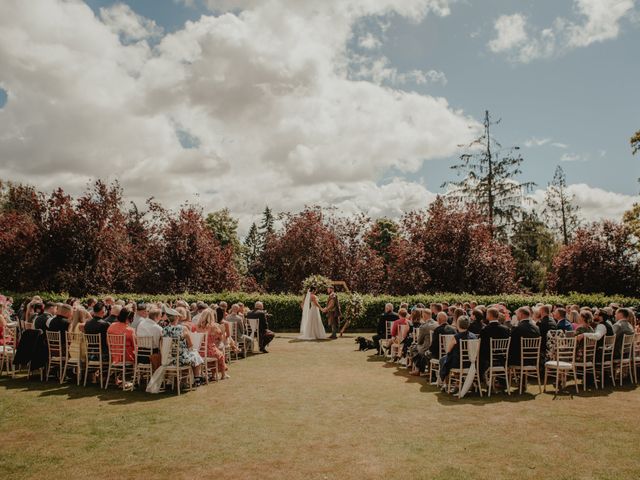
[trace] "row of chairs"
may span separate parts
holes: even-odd
[[[496,379],[503,379],[510,395],[512,379],[518,379],[520,395],[528,379],[536,378],[541,392],[545,391],[549,379],[554,379],[555,393],[566,386],[568,380],[572,378],[577,393],[579,391],[578,380],[582,380],[583,390],[586,390],[587,382],[590,375],[596,388],[604,388],[605,376],[608,375],[615,387],[617,373],[619,385],[622,385],[624,377],[628,376],[634,384],[637,383],[637,370],[640,366],[640,335],[635,334],[625,335],[622,340],[620,355],[614,359],[616,335],[604,337],[602,350],[598,352],[596,339],[583,338],[581,345],[575,337],[566,337],[557,335],[559,331],[549,331],[548,343],[554,345],[550,353],[550,359],[544,363],[544,381],[540,379],[541,338],[522,338],[520,348],[520,365],[509,365],[507,360],[512,338],[502,339],[491,339],[489,366],[484,374],[489,397]],[[482,397],[482,384],[480,376],[479,351],[480,339],[461,341],[459,368],[452,369],[448,378],[448,390],[457,383],[460,388],[469,372],[471,363],[475,365],[474,384]],[[431,383],[435,383],[440,367],[438,359],[432,358],[428,365],[427,377]],[[439,335],[439,353],[441,357],[446,353],[454,335]],[[402,342],[410,329],[406,324],[399,327],[398,337]],[[393,350],[399,348],[399,344],[392,344],[387,355],[394,357],[398,354]],[[390,322],[387,323],[387,339],[390,338]]]
[[[133,362],[126,360],[126,335],[107,334],[108,354],[104,354],[100,334],[91,334],[66,332],[64,343],[60,332],[46,331],[48,353],[47,366],[40,369],[41,380],[49,380],[54,372],[62,384],[70,369],[76,369],[76,382],[79,386],[82,378],[85,387],[91,373],[96,375],[102,388],[107,388],[112,377],[120,377],[122,389],[132,389],[134,385],[140,385],[143,380],[148,382],[152,374],[151,357],[153,353],[152,337],[137,336]],[[180,395],[182,381],[188,379],[187,385],[191,388],[193,381],[191,366],[180,366],[181,344],[178,339],[172,339],[169,355],[170,362],[165,371],[166,375],[165,382],[170,383]],[[13,361],[16,351],[18,335],[16,327],[6,327],[5,332],[5,345],[0,346],[0,375],[6,370],[14,378],[16,371]],[[217,380],[218,370],[218,359],[207,356],[208,333],[203,333],[200,337],[197,349],[204,361],[202,368],[207,384],[211,373]],[[225,348],[225,356],[230,359],[229,349]],[[29,377],[33,372],[29,368]]]

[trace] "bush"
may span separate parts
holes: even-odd
[[[411,304],[422,303],[427,306],[431,303],[447,302],[451,303],[473,300],[485,305],[502,302],[512,311],[523,305],[532,305],[538,303],[559,304],[577,304],[583,306],[603,307],[613,302],[629,306],[640,305],[640,298],[573,293],[564,296],[558,295],[526,295],[516,294],[494,295],[481,295],[443,293],[403,296],[382,296],[362,295],[363,305],[363,313],[352,321],[350,330],[373,331],[376,327],[378,318],[383,311],[385,303],[393,303],[396,309],[402,301]],[[268,312],[274,315],[269,322],[269,327],[276,332],[289,331],[298,331],[300,322],[302,296],[287,294],[269,294],[232,292],[202,294],[190,293],[168,295],[124,294],[112,295],[124,299],[167,302],[182,299],[190,303],[200,300],[210,303],[225,301],[230,305],[239,301],[251,308],[256,301],[263,301]],[[39,295],[45,300],[64,302],[68,297],[66,293],[37,292],[30,293],[6,293],[14,298],[14,306],[16,310],[23,301],[28,301],[34,295]],[[352,294],[345,293],[338,293],[343,312]],[[325,304],[327,300],[326,295],[319,295],[320,303]]]

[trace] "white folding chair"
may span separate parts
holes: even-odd
[[[565,389],[569,374],[573,379],[576,392],[577,394],[579,391],[577,379],[575,358],[576,350],[576,338],[563,338],[559,337],[556,342],[555,357],[551,360],[545,362],[545,371],[543,387],[543,391],[546,391],[547,380],[550,376],[555,378],[555,394],[557,395],[561,387]]]
[[[508,372],[508,355],[511,338],[501,339],[490,338],[490,363],[485,375],[488,387],[488,395],[490,398],[494,380],[501,378],[505,378],[507,395],[510,395],[510,380]]]

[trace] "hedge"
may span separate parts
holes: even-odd
[[[474,300],[479,304],[487,305],[502,302],[512,311],[523,305],[533,305],[537,303],[554,304],[577,304],[582,306],[603,307],[613,302],[628,306],[640,306],[640,299],[620,296],[606,296],[602,294],[586,294],[574,293],[567,295],[526,295],[516,294],[494,295],[482,295],[446,293],[403,296],[382,296],[363,295],[364,310],[362,316],[351,324],[351,330],[371,331],[376,329],[377,319],[382,312],[386,303],[392,303],[397,307],[402,301],[412,305],[419,303],[426,304],[443,302],[454,303]],[[116,298],[136,300],[167,302],[182,299],[190,303],[200,300],[210,304],[225,300],[229,305],[240,302],[251,308],[258,299],[263,302],[267,311],[273,315],[269,322],[270,328],[275,331],[295,331],[299,328],[302,296],[290,294],[267,294],[235,292],[199,294],[190,293],[166,295],[128,294],[111,294]],[[12,296],[16,307],[34,295],[40,295],[43,299],[63,302],[68,298],[68,294],[47,292],[32,292],[28,293],[7,293],[6,296]],[[349,298],[349,294],[339,293],[340,302],[344,306]],[[322,304],[326,304],[326,295],[318,295]]]

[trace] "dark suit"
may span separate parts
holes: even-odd
[[[40,314],[35,318],[34,323],[34,329],[41,329],[44,333],[47,329],[46,322],[53,318],[53,314],[45,312],[41,314]]]
[[[490,363],[491,343],[491,339],[505,339],[509,338],[511,334],[510,330],[506,326],[502,325],[496,320],[490,322],[480,333],[480,365],[481,375],[483,375]]]
[[[60,332],[61,344],[62,353],[64,354],[66,351],[66,333],[68,330],[70,324],[69,320],[64,317],[60,316],[56,316],[51,319],[51,321],[47,330],[54,332]]]
[[[538,325],[539,327],[541,337],[541,361],[544,361],[546,359],[547,333],[551,330],[556,330],[557,326],[556,321],[547,316],[541,319]]]
[[[263,310],[251,310],[246,316],[246,318],[251,319],[258,319],[258,327],[260,340],[259,345],[260,350],[264,350],[268,344],[272,341],[275,336],[273,332],[268,329],[268,326],[266,312]]]
[[[439,349],[440,340],[439,337],[444,334],[451,335],[455,335],[456,331],[452,326],[447,323],[440,325],[434,330],[431,344],[429,348],[430,354],[430,358],[435,359],[439,359],[440,352]]]
[[[84,332],[86,334],[100,334],[102,350],[102,354],[103,358],[108,358],[107,331],[110,325],[108,322],[98,317],[91,317],[93,318],[85,323]]]
[[[519,321],[518,325],[511,330],[511,340],[509,352],[509,364],[512,366],[519,366],[521,357],[521,338],[536,338],[540,337],[540,329],[529,319]]]
[[[374,347],[379,350],[380,346],[379,345],[380,340],[385,339],[386,335],[386,322],[389,321],[394,322],[399,318],[398,314],[394,312],[386,312],[381,315],[378,321],[377,328],[377,334],[373,336]]]

